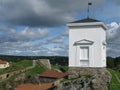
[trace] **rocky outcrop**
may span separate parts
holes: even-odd
[[[52,90],[108,90],[108,86],[110,82],[111,78],[111,74],[108,72],[106,68],[81,68],[75,67],[77,68],[70,67],[72,68],[69,68],[68,72],[69,76],[68,74],[68,79],[64,79],[59,81],[60,82],[55,83],[55,89]]]
[[[89,85],[92,90],[108,90],[108,86],[110,82],[111,78],[111,74],[108,72],[106,68],[84,68],[74,67],[70,67],[68,71],[69,75],[68,77],[69,79],[76,78],[80,78],[82,76],[87,76],[85,77],[90,79],[90,81]],[[75,90],[77,90],[76,88]]]
[[[50,83],[56,81],[56,79],[54,78],[40,77],[39,76],[40,83]]]
[[[47,69],[51,70],[51,65],[49,59],[39,59],[39,61],[38,59],[36,63],[40,64],[40,65],[45,67]]]
[[[57,82],[57,84],[55,83],[55,85],[56,86],[54,90],[92,90],[90,85],[90,79],[89,80],[85,80],[84,76],[79,78],[75,78],[75,79],[69,79],[64,81],[64,79],[59,81],[59,82]],[[87,88],[85,89],[85,88]],[[86,85],[86,86],[85,85]],[[84,86],[85,86],[85,87]]]

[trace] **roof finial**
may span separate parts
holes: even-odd
[[[90,5],[92,5],[92,3],[90,2],[88,2],[88,14],[87,18],[90,18]]]

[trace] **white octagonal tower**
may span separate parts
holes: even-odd
[[[96,20],[88,18],[85,19],[81,20],[80,20],[73,22],[67,24],[67,25],[69,28],[69,67],[106,67],[106,31],[105,31],[107,28],[105,24],[103,22]]]

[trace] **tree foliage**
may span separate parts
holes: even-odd
[[[107,57],[107,67],[110,68],[114,69],[118,71],[120,71],[120,57],[113,58],[111,57]]]
[[[23,60],[31,60],[44,59],[49,59],[51,64],[56,65],[56,64],[66,66],[64,65],[68,65],[68,57],[62,56],[14,56],[4,55],[0,55],[0,59],[5,60],[11,62],[9,61],[13,62],[17,62]]]

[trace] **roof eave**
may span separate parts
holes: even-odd
[[[102,26],[106,31],[108,29],[106,25],[102,22],[89,22],[85,23],[68,23],[67,25],[68,27],[81,26]]]

